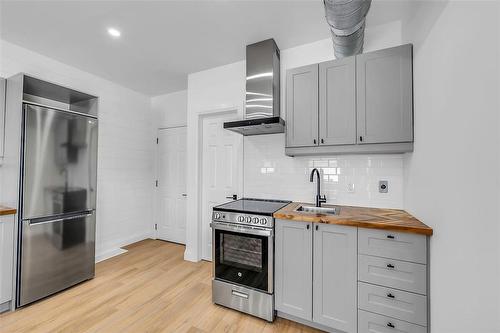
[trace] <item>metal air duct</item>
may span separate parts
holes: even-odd
[[[371,0],[323,0],[325,9],[326,19],[331,31],[334,50],[336,58],[340,58],[357,54],[362,53],[364,37],[365,19],[371,4]]]

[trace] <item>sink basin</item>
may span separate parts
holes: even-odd
[[[321,207],[311,206],[301,205],[295,209],[295,211],[307,213],[315,213],[331,215],[337,215],[341,212],[339,207]]]

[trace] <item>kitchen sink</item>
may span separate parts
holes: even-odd
[[[321,207],[311,206],[301,205],[294,210],[298,212],[311,213],[315,213],[331,215],[338,215],[340,212],[340,207]]]

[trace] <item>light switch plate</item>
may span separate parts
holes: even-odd
[[[388,181],[386,180],[380,180],[379,183],[379,193],[388,193]]]

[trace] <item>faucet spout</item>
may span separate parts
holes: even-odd
[[[320,193],[320,174],[317,168],[315,168],[311,171],[310,178],[310,182],[314,182],[314,175],[318,176],[317,177],[317,192],[315,200],[316,202],[316,207],[321,207],[321,203],[325,203],[326,201],[326,196],[321,196]]]

